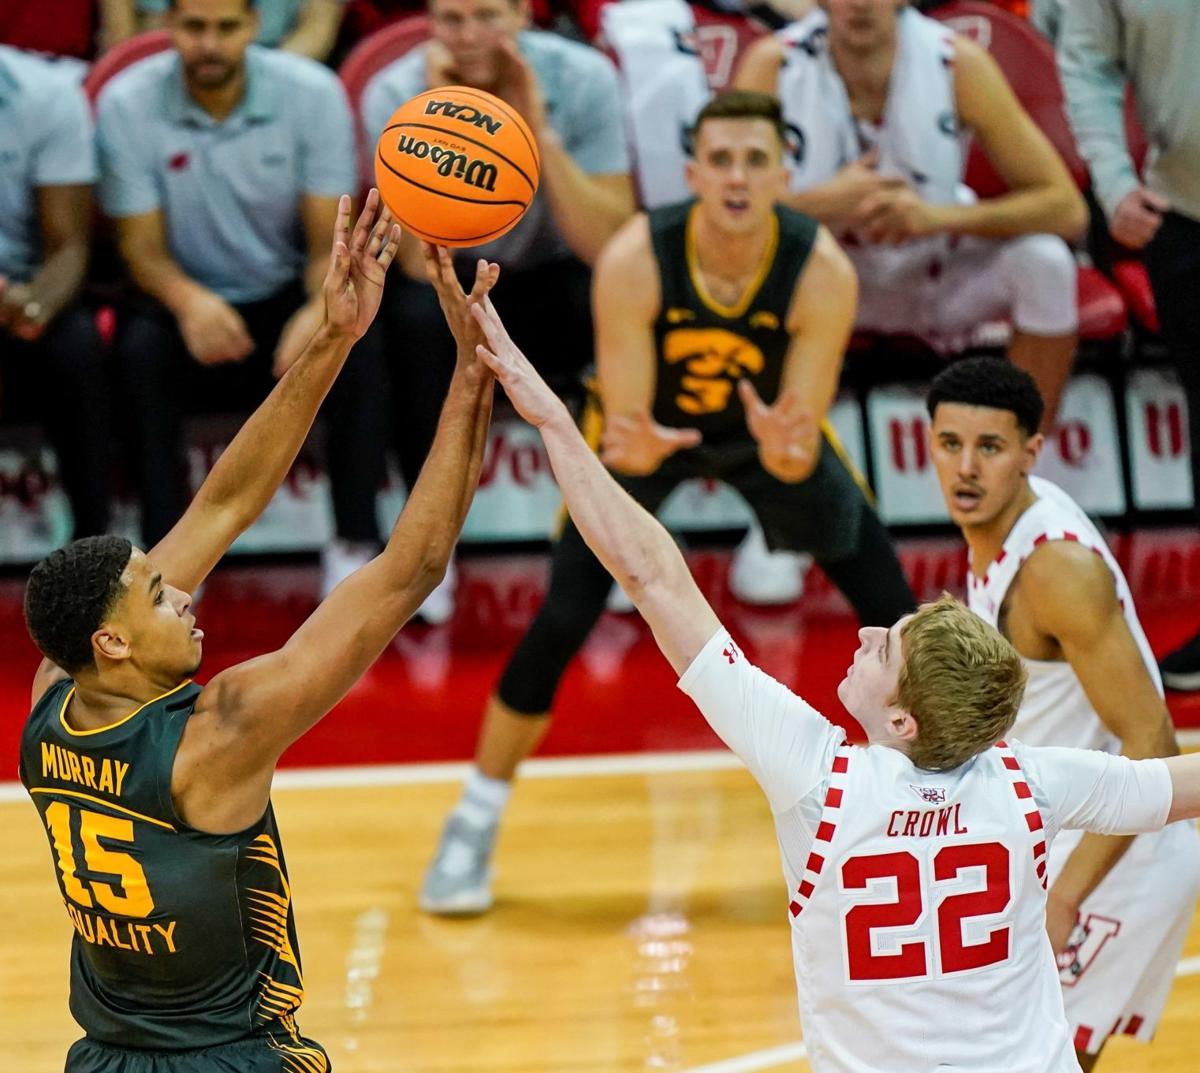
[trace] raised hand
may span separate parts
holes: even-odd
[[[460,357],[476,358],[475,348],[484,342],[484,333],[470,311],[471,306],[481,303],[498,281],[500,270],[498,265],[481,259],[477,262],[475,280],[470,294],[463,291],[448,250],[424,243],[423,251],[427,274],[436,292],[445,318],[458,347]]]
[[[781,393],[773,405],[767,406],[748,379],[741,379],[737,387],[744,407],[748,428],[759,446],[759,457],[765,469],[779,480],[792,483],[804,480],[810,475],[819,457],[819,428],[814,415],[803,407],[795,395],[786,391]]]
[[[401,234],[400,226],[394,223],[386,207],[381,207],[377,189],[369,192],[353,232],[349,234],[350,198],[344,194],[339,200],[329,269],[323,285],[324,324],[331,332],[357,340],[363,336],[373,321],[380,304],[387,270],[397,251]]]
[[[518,413],[530,424],[538,428],[555,418],[570,418],[563,403],[544,381],[526,357],[512,341],[489,297],[485,296],[482,302],[470,305],[470,312],[484,333],[486,344],[477,346],[476,352],[481,361],[495,374]]]
[[[656,423],[646,411],[632,415],[615,415],[608,419],[602,436],[600,457],[606,466],[628,476],[642,476],[655,472],[667,457],[679,450],[697,446],[702,440],[701,433],[693,428],[672,428]]]

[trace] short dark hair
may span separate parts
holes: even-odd
[[[32,569],[25,591],[24,612],[28,631],[42,654],[71,675],[94,665],[91,636],[104,620],[123,591],[121,579],[132,552],[132,542],[122,537],[103,535],[79,539],[49,554]]]
[[[1020,428],[1028,436],[1038,432],[1044,413],[1044,402],[1035,381],[1028,373],[1002,358],[988,357],[972,357],[955,362],[940,372],[932,381],[927,397],[927,409],[931,420],[939,403],[953,403],[999,409],[1013,413]]]
[[[244,0],[246,10],[255,10],[258,6],[260,0]],[[168,8],[173,11],[177,6],[177,0],[168,0]]]
[[[771,123],[774,127],[782,145],[787,145],[787,130],[779,98],[759,91],[730,90],[716,94],[698,114],[690,133],[689,146],[693,149],[703,123],[708,120],[725,119],[762,119]]]

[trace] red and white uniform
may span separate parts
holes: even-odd
[[[783,861],[798,994],[810,1062],[817,1073],[1078,1073],[1045,924],[1045,855],[1060,829],[1076,827],[1113,833],[1155,830],[1164,824],[1172,797],[1166,764],[1076,750],[997,745],[952,772],[924,772],[896,749],[846,746],[843,731],[749,662],[722,628],[707,644],[678,682],[724,741],[745,763],[770,800]]]
[[[1151,1039],[1167,999],[1200,887],[1200,845],[1194,824],[1180,821],[1157,833],[1140,836],[1084,904],[1061,967],[1061,982],[1073,1039],[1080,1050],[1096,1053],[1111,1033],[1125,1033],[1146,1041]],[[1128,627],[1138,645],[1148,672],[1161,694],[1162,687],[1156,662],[1138,619],[1128,583],[1100,533],[1074,501],[1053,483],[1033,476],[1029,481],[1038,499],[1015,523],[1000,552],[982,579],[968,573],[968,602],[972,610],[996,627],[1005,597],[1025,560],[1044,542],[1062,540],[1079,542],[1101,557],[1112,575]],[[1068,661],[1025,660],[1029,682],[1012,735],[1026,744],[1068,746],[1118,753],[1121,744],[1102,722]],[[1049,856],[1049,875],[1052,883],[1083,835],[1074,830],[1057,840]]]

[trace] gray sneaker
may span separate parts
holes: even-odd
[[[436,915],[461,916],[483,914],[493,905],[490,863],[498,829],[495,823],[482,830],[468,823],[455,813],[451,813],[444,826],[436,855],[427,872],[419,896],[419,906],[425,912]]]

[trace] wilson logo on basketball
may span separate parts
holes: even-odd
[[[492,192],[495,188],[498,172],[497,165],[468,157],[465,153],[434,145],[424,140],[406,135],[399,135],[396,144],[396,152],[420,159],[429,159],[441,177],[454,177],[475,188]]]
[[[428,102],[425,109],[425,115],[442,115],[487,130],[489,134],[497,135],[504,125],[503,121],[495,118],[470,105],[449,101],[440,101],[435,99]]]

